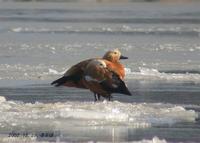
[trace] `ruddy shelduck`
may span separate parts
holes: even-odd
[[[83,75],[83,70],[90,61],[96,59],[102,59],[100,58],[95,58],[91,59],[85,60],[73,66],[68,70],[66,72],[63,77],[60,78],[56,80],[51,83],[52,85],[59,86],[63,85],[65,86],[81,88],[85,88],[81,81],[82,73]],[[104,59],[109,61],[113,63],[106,66],[108,66],[119,75],[121,79],[124,79],[125,73],[124,66],[118,61],[121,59],[129,59],[126,57],[121,55],[121,53],[118,49],[114,49],[116,50],[105,52],[107,53],[103,56],[103,60]]]
[[[111,64],[112,63],[106,60],[96,59],[98,60],[93,60],[89,62],[84,70],[83,84],[95,94],[101,95],[102,96],[110,100],[111,98],[111,94],[114,93],[119,93],[127,95],[131,95],[130,91],[129,91],[124,82],[119,76],[119,75],[115,73],[112,69],[110,69],[107,65]],[[96,96],[94,96],[96,102]]]
[[[73,66],[67,71],[66,72],[63,77],[60,78],[52,82],[51,84],[57,86],[61,86],[61,85],[70,87],[83,88],[87,88],[83,83],[83,76],[85,67],[87,66],[90,61],[97,59],[95,60],[100,59],[109,61],[111,62],[106,62],[108,68],[109,67],[113,71],[122,79],[124,79],[125,75],[125,73],[124,66],[118,61],[121,59],[128,59],[128,57],[122,56],[120,51],[117,49],[110,51],[106,52],[106,54],[102,57],[104,58],[96,58],[85,60]],[[99,101],[100,100],[100,96],[98,96]]]

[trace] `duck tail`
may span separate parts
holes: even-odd
[[[70,76],[64,76],[52,82],[51,85],[55,85],[57,87],[62,85],[66,82],[70,80],[71,80]]]
[[[114,88],[115,87],[110,87],[106,81],[103,81],[100,83],[104,89],[105,90],[109,92],[110,93],[118,93],[127,95],[132,96],[131,92],[130,92],[124,82],[125,81],[123,81],[119,78],[118,77],[119,82],[118,87]]]
[[[131,92],[129,90],[124,82],[124,81],[121,80],[120,83],[119,87],[116,89],[116,92],[127,95],[132,96]]]

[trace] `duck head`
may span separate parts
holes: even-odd
[[[120,51],[117,49],[112,50],[107,52],[106,53],[103,57],[105,59],[112,62],[117,62],[122,59],[128,59],[128,57],[122,55]]]

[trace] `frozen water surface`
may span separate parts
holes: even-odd
[[[37,142],[120,142],[149,143],[184,142],[200,142],[200,124],[199,120],[200,102],[200,25],[200,3],[182,3],[170,4],[155,2],[157,3],[109,3],[105,4],[91,3],[66,3],[32,2],[26,3],[0,2],[0,116],[0,142]],[[93,102],[93,95],[87,90],[63,87],[52,87],[50,83],[61,76],[71,66],[84,59],[95,57],[101,57],[108,49],[119,48],[124,55],[130,58],[121,62],[126,66],[126,76],[125,80],[133,96],[128,96],[117,94],[113,94],[113,103],[103,100],[99,102]]]

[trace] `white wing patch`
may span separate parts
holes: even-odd
[[[115,88],[119,87],[115,84],[113,84],[111,85]]]
[[[105,80],[106,79],[104,79],[100,81],[91,77],[91,76],[86,75],[85,78],[86,81],[91,82],[91,81],[100,83]]]
[[[90,76],[86,75],[88,76],[85,76],[85,80],[89,82],[89,81],[93,81],[98,82],[98,81]]]

